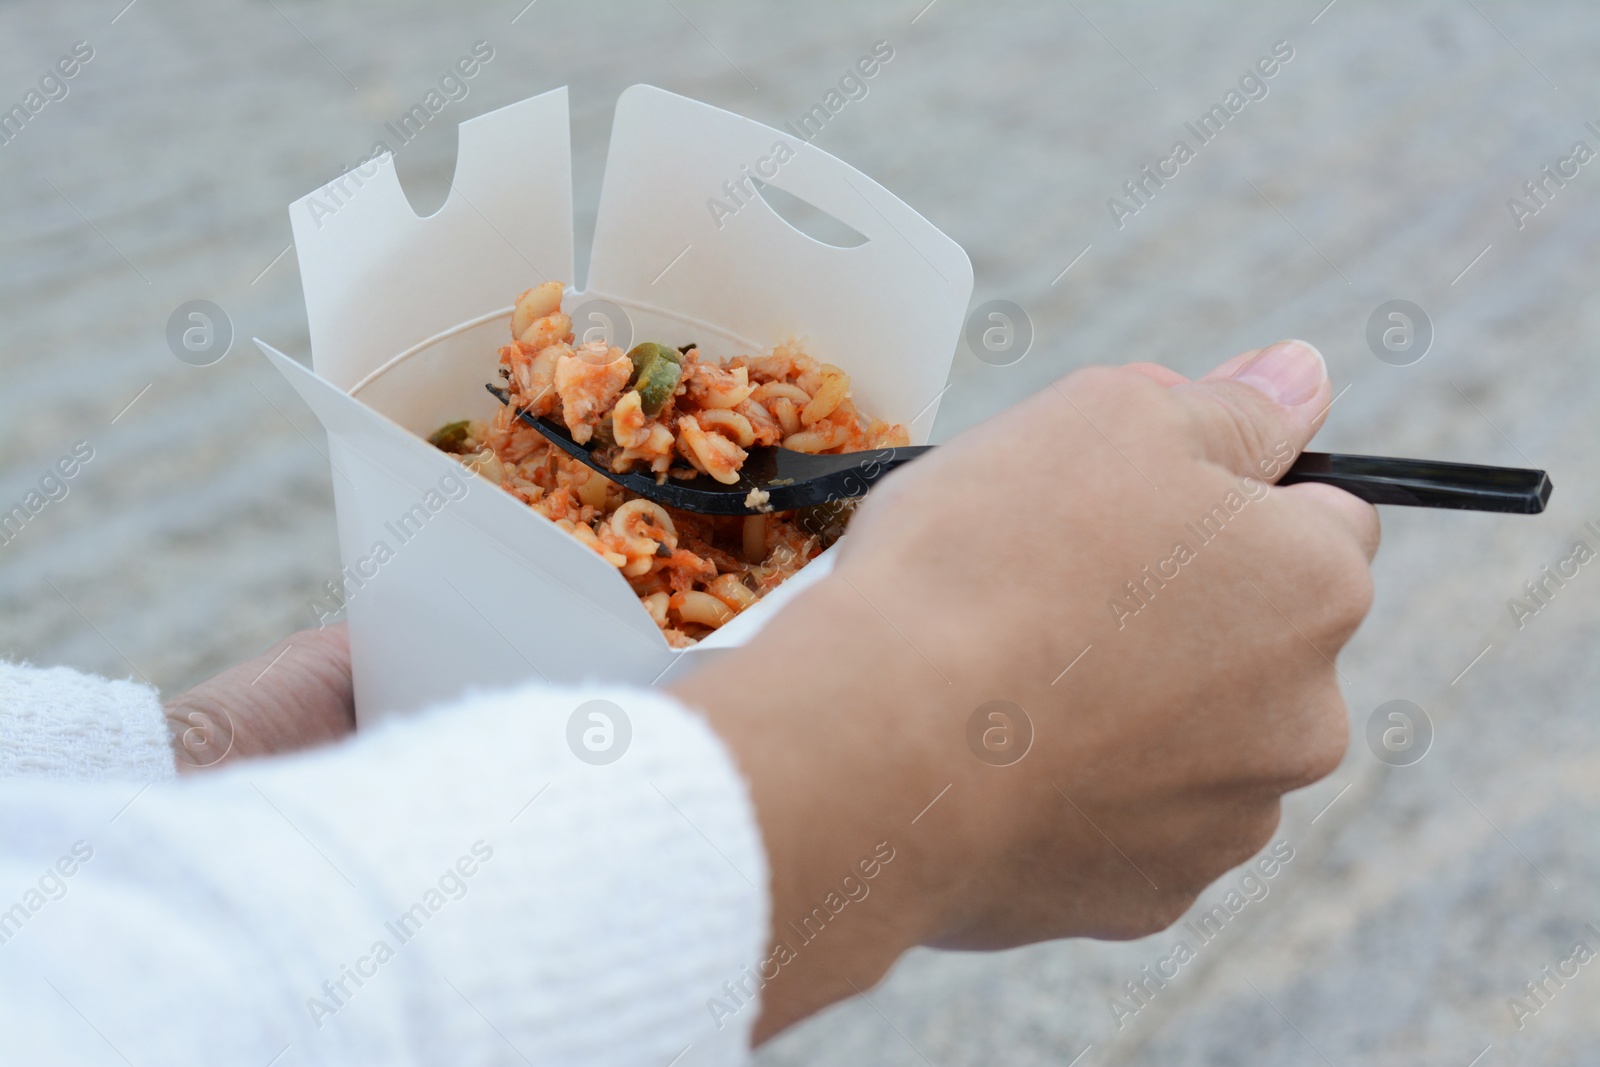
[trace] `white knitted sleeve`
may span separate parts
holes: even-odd
[[[317,751],[152,786],[0,782],[0,1028],[9,1062],[129,1062],[139,1064],[388,1064],[731,1065],[745,1062],[757,1005],[754,973],[768,934],[767,866],[751,802],[730,755],[704,721],[664,695],[641,690],[528,688],[484,696]]]
[[[82,781],[116,779],[150,782],[175,778],[174,755],[159,696],[153,688],[130,681],[115,681],[84,674],[65,667],[39,668],[0,661],[0,778],[47,778]]]

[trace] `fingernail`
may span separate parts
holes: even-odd
[[[1233,379],[1256,389],[1279,404],[1294,407],[1311,400],[1327,376],[1324,360],[1319,351],[1307,342],[1285,339],[1262,350],[1234,374]]]

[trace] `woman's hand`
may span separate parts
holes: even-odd
[[[199,684],[165,704],[178,770],[189,771],[213,767],[242,758],[283,753],[336,740],[354,730],[354,708],[346,625],[342,624],[296,633],[255,658],[235,666]]]
[[[990,949],[1066,936],[1134,938],[1169,926],[1211,881],[1261,848],[1278,825],[1280,796],[1330,773],[1346,749],[1347,721],[1333,660],[1368,610],[1378,527],[1375,509],[1327,485],[1272,486],[1320,425],[1331,395],[1321,357],[1307,345],[1289,342],[1238,357],[1198,383],[1153,365],[1081,370],[885,479],[856,515],[833,574],[773,620],[752,643],[678,684],[680,697],[705,709],[748,775],[771,861],[774,934],[758,1040],[876,980],[912,944]],[[881,841],[896,857],[863,884],[864,864]]]

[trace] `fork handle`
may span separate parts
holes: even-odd
[[[1336,486],[1370,503],[1511,513],[1532,514],[1543,512],[1553,487],[1544,470],[1496,467],[1400,458],[1307,452],[1301,454],[1277,484],[1284,485],[1310,481]]]

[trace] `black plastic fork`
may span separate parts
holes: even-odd
[[[931,446],[884,448],[845,454],[811,454],[770,446],[750,447],[736,483],[725,484],[695,470],[692,477],[671,475],[659,484],[653,472],[615,473],[594,459],[588,445],[577,443],[563,424],[519,410],[518,417],[567,454],[642,497],[669,507],[702,514],[745,515],[797,509],[864,495],[873,483],[895,468],[930,450]],[[486,388],[504,403],[511,403],[508,392],[492,384]]]
[[[932,446],[885,448],[845,454],[807,454],[772,446],[751,447],[735,483],[725,484],[697,471],[690,477],[670,476],[659,484],[652,473],[615,473],[595,460],[588,445],[577,443],[562,424],[519,410],[518,417],[572,457],[642,497],[666,506],[703,514],[742,515],[791,510],[864,495],[873,483],[891,471],[930,450]],[[1307,452],[1300,455],[1277,484],[1316,482],[1333,485],[1374,504],[1530,514],[1542,513],[1554,487],[1545,471],[1396,458]],[[512,401],[507,391],[490,383],[487,390],[507,405]]]

